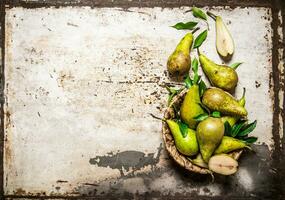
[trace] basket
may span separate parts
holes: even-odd
[[[162,130],[163,139],[165,144],[166,149],[171,157],[173,158],[175,162],[179,164],[182,167],[189,171],[202,174],[211,174],[213,173],[209,169],[203,168],[194,164],[185,156],[179,152],[178,151],[175,145],[175,143],[173,137],[169,128],[166,122],[161,122],[163,123]],[[175,115],[174,106],[176,109],[180,109],[180,107],[188,90],[189,89],[183,89],[180,93],[175,96],[169,106],[166,110],[164,114],[164,119],[175,119]],[[231,153],[230,154],[234,159],[238,160],[238,159],[242,153],[243,150],[238,150]]]

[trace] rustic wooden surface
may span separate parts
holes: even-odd
[[[186,32],[175,30],[169,27],[179,21],[187,21],[193,18],[191,13],[185,13],[190,7],[176,8],[98,8],[78,7],[25,9],[20,7],[6,9],[5,36],[5,104],[4,191],[6,195],[39,195],[68,196],[93,195],[97,196],[114,195],[126,198],[148,194],[152,196],[171,195],[183,196],[186,194],[195,196],[218,197],[226,193],[231,196],[255,197],[279,192],[273,181],[277,173],[273,166],[271,156],[274,149],[274,142],[272,133],[274,106],[274,99],[272,67],[273,63],[272,50],[273,45],[272,14],[270,8],[231,8],[211,7],[211,11],[224,17],[235,39],[236,52],[231,63],[240,61],[245,62],[238,69],[240,79],[236,94],[241,96],[242,86],[247,88],[247,107],[249,111],[249,119],[258,119],[258,125],[254,133],[259,139],[258,145],[254,146],[256,153],[249,153],[242,158],[239,172],[233,177],[217,177],[216,183],[211,183],[209,177],[187,173],[173,164],[163,149],[161,135],[161,123],[150,117],[149,113],[161,116],[165,107],[167,95],[166,90],[162,87],[165,83],[176,85],[168,77],[165,66],[168,55],[172,52],[177,42]],[[201,50],[217,62],[222,62],[215,51],[213,21],[209,20],[211,29],[207,40]],[[279,60],[279,70],[284,72],[283,63]],[[284,95],[280,89],[280,96]]]

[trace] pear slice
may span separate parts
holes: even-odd
[[[219,154],[221,155],[216,155],[211,157],[208,164],[210,170],[211,170],[216,173],[224,175],[229,175],[233,174],[237,172],[238,164],[238,163],[236,160],[229,156],[225,154]]]
[[[228,29],[220,16],[216,16],[216,47],[217,51],[221,57],[225,59],[225,60],[229,60],[232,56],[234,52],[234,42],[232,37]]]

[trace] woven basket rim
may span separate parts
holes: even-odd
[[[182,167],[189,171],[202,174],[212,174],[213,172],[208,169],[204,168],[201,167],[194,164],[185,156],[178,151],[175,145],[175,143],[173,137],[169,128],[166,122],[162,122],[162,134],[165,145],[167,151],[174,161]],[[164,119],[172,119],[175,117],[174,106],[176,109],[180,109],[181,104],[183,101],[185,96],[188,91],[187,87],[178,94],[174,97],[170,104],[166,109],[164,113]],[[231,155],[234,159],[238,160],[241,155],[243,150],[241,150],[243,149],[232,152]]]

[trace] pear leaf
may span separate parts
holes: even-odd
[[[221,113],[218,111],[214,111],[213,113],[212,111],[212,116],[216,118],[220,118],[221,117]]]
[[[246,122],[245,121],[240,123],[235,124],[232,128],[231,136],[234,137],[236,137],[243,126],[244,126]]]
[[[199,83],[199,89],[200,97],[203,96],[204,93],[207,88],[207,87],[204,81],[201,79],[201,81]]]
[[[210,116],[208,114],[204,113],[199,115],[195,117],[194,116],[195,121],[198,121],[199,122],[204,120],[208,118]]]
[[[198,61],[195,57],[192,62],[192,68],[194,73],[197,73],[198,71]]]
[[[194,42],[194,47],[192,48],[197,48],[201,46],[204,41],[206,40],[208,32],[206,29],[205,31],[204,31],[198,35]]]
[[[167,91],[168,89],[169,94],[167,104],[168,102],[168,106],[169,106],[174,96],[178,94],[181,90],[182,89],[169,88],[171,87],[166,86]]]
[[[247,135],[255,129],[257,124],[257,120],[255,120],[255,121],[245,126],[242,131],[239,132],[237,136],[239,136],[239,137]]]
[[[227,136],[231,136],[232,128],[228,121],[227,120],[224,124],[225,130],[225,135]]]
[[[204,11],[196,7],[192,7],[192,12],[194,17],[199,18],[205,20],[207,20],[207,16],[204,12]]]
[[[257,141],[258,138],[256,137],[246,137],[248,138],[243,138],[242,140],[249,144],[251,144]]]
[[[189,88],[193,85],[193,83],[188,74],[187,73],[186,79],[185,77],[184,81],[186,88],[190,89]]]
[[[241,66],[242,62],[237,62],[232,64],[228,67],[234,68],[232,69],[237,69],[240,64]]]
[[[168,97],[167,105],[169,106],[173,98],[176,94],[177,93],[171,93]]]
[[[180,121],[178,121],[179,128],[183,137],[185,138],[187,136],[188,132],[187,133],[188,129],[188,126],[184,123]]]
[[[172,26],[170,26],[178,30],[193,30],[198,23],[199,22],[190,21],[186,23],[180,22]]]

